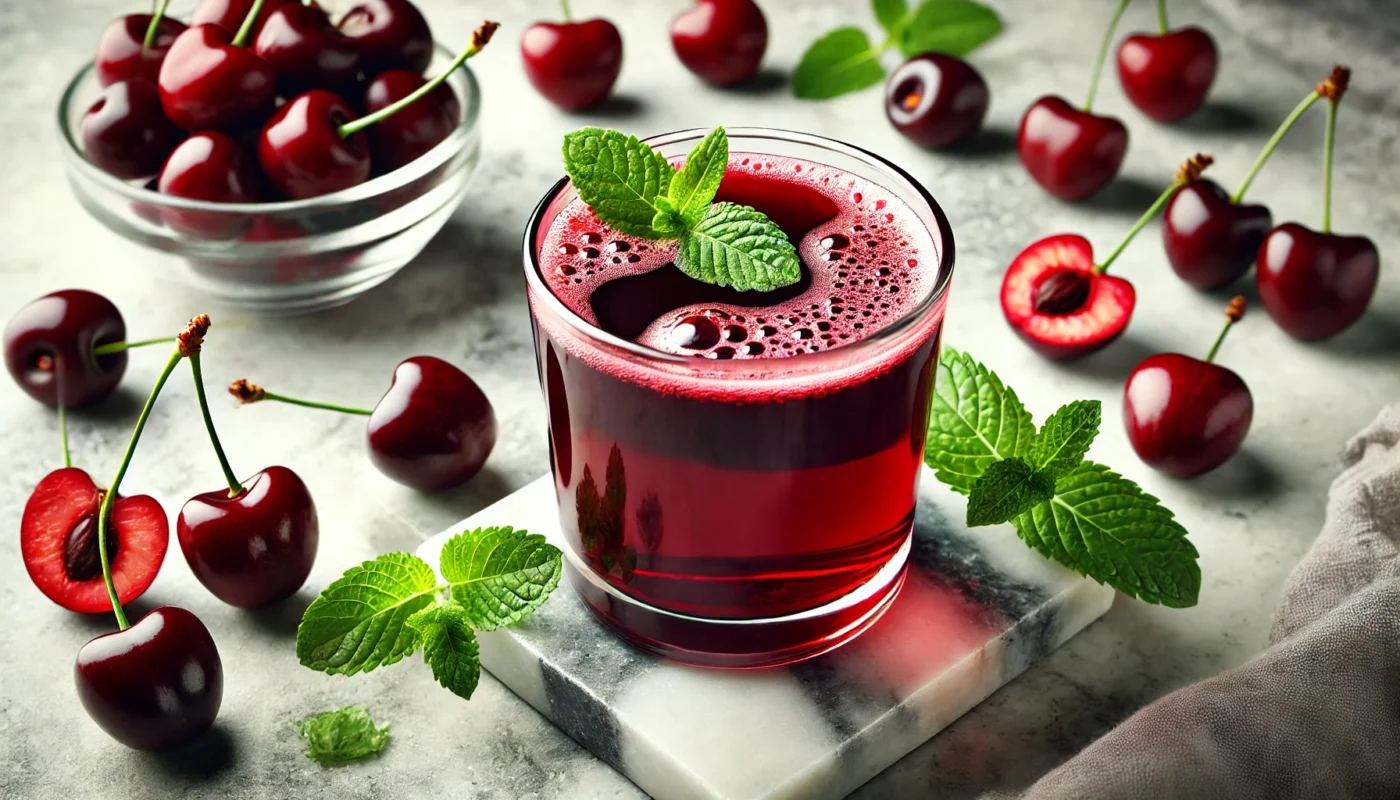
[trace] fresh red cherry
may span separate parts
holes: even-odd
[[[910,59],[892,73],[886,84],[886,110],[888,118],[898,131],[921,146],[934,149],[948,147],[965,140],[981,129],[990,101],[988,86],[980,74],[964,60],[940,53],[927,53]]]
[[[158,83],[165,112],[170,121],[189,131],[212,129],[234,129],[262,119],[273,109],[275,95],[275,74],[271,65],[247,48],[234,32],[215,24],[203,24],[189,28],[176,39],[160,70]]]
[[[708,83],[719,87],[731,86],[749,80],[757,73],[768,42],[768,29],[766,19],[754,0],[699,0],[694,7],[676,16],[671,23],[671,41],[678,58],[687,69]]]
[[[1128,148],[1128,130],[1117,118],[1097,115],[1073,107],[1060,96],[1045,96],[1036,101],[1023,116],[1017,136],[1017,150],[1024,167],[1041,186],[1058,198],[1071,201],[1084,199],[1107,185],[1118,173]]]
[[[127,367],[128,357],[125,350],[99,355],[96,348],[122,343],[126,336],[124,321],[118,309],[106,297],[84,290],[63,290],[42,297],[21,308],[8,322],[4,334],[5,363],[12,377],[31,397],[47,406],[74,408],[89,405],[107,397],[119,383]]]
[[[260,181],[253,158],[244,145],[229,135],[214,131],[204,131],[192,135],[178,146],[168,159],[160,174],[158,188],[161,193],[183,198],[219,203],[247,203],[260,201]],[[243,224],[231,215],[209,212],[167,208],[162,216],[176,230],[195,236],[217,239],[238,234]]]
[[[1118,50],[1117,65],[1121,84],[1130,101],[1147,116],[1162,122],[1170,122],[1183,118],[1202,106],[1215,78],[1218,65],[1218,52],[1213,38],[1199,27],[1188,27],[1174,31],[1163,30],[1160,35],[1136,34],[1123,41]]]
[[[141,80],[113,82],[85,113],[80,123],[80,134],[85,154],[90,162],[107,172],[124,180],[148,179],[159,172],[167,157],[186,134],[165,117],[156,84]]]
[[[191,25],[216,24],[230,31],[236,31],[243,25],[253,8],[255,0],[201,0],[191,15]],[[303,0],[263,0],[262,5],[250,26],[249,37],[256,37],[269,17],[283,5],[300,5]]]
[[[157,80],[163,62],[174,41],[186,30],[186,26],[177,20],[162,15],[156,26],[150,47],[145,44],[154,16],[147,14],[134,14],[121,17],[113,21],[104,29],[97,46],[94,70],[100,84],[105,87],[124,80],[144,80],[154,84]]]
[[[1370,238],[1313,231],[1302,225],[1290,222],[1279,226],[1268,234],[1258,252],[1257,282],[1260,299],[1271,317],[1286,332],[1297,339],[1314,340],[1329,338],[1353,325],[1368,308],[1378,282],[1379,252]]]
[[[344,35],[332,24],[328,14],[317,4],[302,5],[294,3],[278,7],[271,13],[254,41],[253,51],[270,65],[276,73],[279,93],[288,97],[313,89],[346,90],[355,84],[360,64],[360,49],[357,41]]]
[[[526,30],[521,41],[521,53],[527,77],[538,92],[555,105],[570,111],[577,111],[599,104],[609,96],[621,70],[623,54],[622,38],[612,22],[600,18],[577,22],[571,21],[567,1],[563,5],[564,23],[538,22]]]
[[[50,599],[69,611],[91,614],[109,611],[111,606],[102,574],[96,535],[99,508],[105,494],[84,470],[68,467],[49,473],[34,489],[26,504],[20,524],[21,555],[32,582]],[[127,603],[142,595],[156,578],[168,548],[169,528],[165,512],[154,498],[142,495],[115,499],[107,539],[114,585],[120,602]]]
[[[1208,179],[1199,179],[1183,185],[1171,199],[1165,210],[1162,229],[1164,246],[1169,263],[1180,278],[1195,288],[1209,290],[1229,285],[1245,273],[1254,262],[1260,244],[1272,225],[1272,215],[1266,206],[1255,204],[1238,204],[1216,183]]]
[[[364,70],[368,75],[391,69],[405,69],[422,74],[430,65],[433,57],[434,40],[428,23],[417,7],[407,0],[361,0],[341,18],[338,27],[343,34],[356,42],[362,54]]]
[[[1124,422],[1131,444],[1143,462],[1160,471],[1179,478],[1191,478],[1214,469],[1235,454],[1248,433],[1253,413],[1253,397],[1243,380],[1233,371],[1212,362],[1230,326],[1244,316],[1244,297],[1237,297],[1231,302],[1226,326],[1205,360],[1175,353],[1159,354],[1145,359],[1131,373],[1124,387]]]
[[[391,171],[412,162],[447,139],[460,123],[461,105],[451,86],[445,83],[438,86],[421,99],[366,130],[375,168],[382,172]],[[389,70],[379,74],[370,81],[364,93],[363,106],[367,114],[378,112],[411,95],[427,82],[419,75],[407,70]]]
[[[222,704],[223,670],[217,648],[206,626],[193,613],[177,607],[163,606],[153,610],[131,627],[92,639],[79,650],[74,671],[77,692],[86,711],[99,726],[120,743],[139,750],[168,750],[192,741],[211,727]]]

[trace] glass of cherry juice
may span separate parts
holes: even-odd
[[[551,460],[571,583],[599,619],[623,639],[647,651],[687,664],[735,668],[771,667],[813,657],[853,638],[877,620],[903,585],[953,251],[949,222],[928,192],[899,167],[862,149],[820,137],[767,129],[731,129],[729,166],[717,199],[751,206],[767,214],[796,246],[803,266],[800,283],[770,292],[741,292],[692,280],[672,264],[676,245],[622,236],[599,222],[565,178],[544,197],[526,229],[524,261],[540,376],[548,412]],[[686,130],[646,140],[676,164],[707,132]]]

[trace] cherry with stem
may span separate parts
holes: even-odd
[[[274,106],[276,74],[272,66],[246,46],[265,1],[255,0],[235,33],[215,23],[197,25],[188,29],[176,39],[161,68],[158,82],[163,110],[172,122],[189,132],[231,131],[263,118]]]
[[[617,27],[605,17],[576,21],[571,14],[568,0],[561,0],[562,22],[540,21],[528,27],[521,38],[520,50],[526,76],[539,94],[565,111],[578,111],[600,104],[609,97],[620,73],[623,60],[623,41]]]

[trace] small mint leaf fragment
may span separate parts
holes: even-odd
[[[441,685],[460,697],[469,700],[478,685],[481,672],[478,643],[466,610],[455,603],[446,605],[434,605],[419,611],[408,620],[408,624],[419,632],[423,645],[424,660],[430,665],[435,678]]]
[[[974,485],[991,464],[1006,458],[1028,456],[1036,434],[1032,418],[1013,390],[1003,384],[996,374],[970,356],[945,346],[940,356],[931,408],[924,460],[934,471],[937,479],[964,495],[971,494]]]
[[[657,212],[656,199],[668,192],[675,170],[664,157],[636,138],[617,131],[589,127],[567,134],[564,139],[563,156],[566,170],[581,198],[602,222],[627,235],[656,240],[662,239],[652,227]]]
[[[312,669],[332,674],[350,675],[397,662],[417,649],[419,642],[418,633],[404,624],[411,615],[433,602],[438,584],[431,567],[420,559],[407,553],[390,553],[347,570],[342,577],[331,584],[306,609],[297,630],[296,652],[300,663]]]
[[[349,706],[341,709],[319,713],[293,723],[295,729],[307,745],[307,757],[326,767],[340,766],[378,754],[389,742],[390,726],[376,727],[367,710],[358,706]]]
[[[1102,403],[1096,400],[1081,400],[1066,404],[1048,418],[1037,435],[1030,456],[1031,465],[1055,478],[1069,473],[1082,463],[1100,428],[1102,417]]]
[[[487,631],[515,624],[535,611],[558,585],[562,572],[562,552],[539,535],[507,527],[489,527],[461,533],[448,540],[441,553],[440,571],[449,585],[452,599],[461,606],[472,626],[478,630]]]
[[[992,463],[974,485],[968,501],[966,523],[970,528],[1003,523],[1052,498],[1055,493],[1055,480],[1045,473],[1036,470],[1022,458],[1014,457]]]
[[[662,236],[668,238],[675,238],[684,233],[688,226],[678,211],[675,205],[668,197],[663,196],[656,199],[657,211],[652,223],[653,229]]]
[[[682,220],[685,229],[691,229],[699,225],[709,210],[727,170],[729,151],[727,135],[723,127],[717,127],[690,151],[683,165],[671,182],[666,199]]]
[[[912,14],[899,32],[898,41],[901,52],[908,58],[932,51],[960,57],[966,55],[999,33],[1003,25],[995,11],[972,0],[925,0]]]
[[[876,85],[884,80],[885,70],[879,61],[879,52],[872,47],[865,32],[855,27],[843,27],[830,32],[814,43],[803,55],[792,77],[793,94],[800,99],[828,99]]]
[[[711,206],[704,219],[681,237],[676,258],[676,266],[689,277],[708,284],[731,287],[739,291],[768,291],[795,283],[801,278],[800,262],[796,250],[781,229],[766,216],[752,208],[731,203],[719,203]]]
[[[895,35],[909,13],[907,0],[873,0],[872,4],[874,13],[881,26],[891,35]]]

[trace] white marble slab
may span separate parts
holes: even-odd
[[[962,501],[925,474],[907,583],[888,613],[859,639],[832,653],[792,667],[760,671],[714,671],[678,666],[633,649],[604,630],[565,582],[547,605],[518,628],[479,635],[483,666],[547,718],[658,800],[766,800],[843,797],[929,738],[1106,612],[1115,593],[1029,552],[1008,525],[971,531],[961,525]],[[507,524],[543,534],[563,548],[552,481],[547,475],[423,544],[417,553],[436,567],[442,544],[454,533],[479,526]]]

